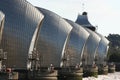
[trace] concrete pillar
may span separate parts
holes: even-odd
[[[28,80],[28,71],[26,70],[21,70],[23,71],[19,71],[19,80]]]
[[[115,63],[115,67],[116,69],[114,70],[119,71],[120,71],[120,63]]]
[[[100,74],[107,75],[108,73],[108,65],[104,66],[99,66],[98,69],[98,74],[99,74],[102,75]]]
[[[98,67],[96,66],[97,67],[92,67],[90,70],[90,76],[97,77],[98,77]]]
[[[58,75],[58,80],[82,80],[83,74],[83,69],[81,68],[78,70],[74,70],[76,69],[71,70],[67,69],[63,69],[59,70]]]
[[[0,72],[0,80],[8,80],[8,76],[7,73],[4,73]]]
[[[19,78],[18,74],[19,76],[19,73],[17,72],[10,72],[12,73],[8,73],[8,80],[18,80]]]
[[[12,73],[1,72],[0,75],[0,80],[18,80],[18,72],[10,72]]]
[[[114,73],[115,71],[115,64],[109,64],[108,69],[109,74],[110,73]]]
[[[51,72],[50,72],[46,70],[44,71],[38,71],[28,72],[28,79],[31,80],[57,80],[57,74],[58,74],[57,70],[55,70]]]
[[[97,66],[93,67],[89,67],[91,66],[87,67],[89,66],[85,67],[83,73],[84,73],[83,76],[85,77],[92,76],[97,78],[98,76],[98,67]]]

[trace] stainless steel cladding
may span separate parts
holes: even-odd
[[[86,28],[86,29],[90,34],[90,35],[86,43],[83,56],[83,65],[87,65],[90,66],[88,65],[92,66],[94,63],[94,61],[96,53],[99,43],[101,39],[96,33]]]
[[[5,17],[4,13],[0,11],[0,47],[1,45],[2,36],[4,25]]]
[[[79,25],[73,22],[74,21],[67,20],[67,21],[73,28],[71,32],[70,37],[67,44],[65,52],[65,57],[63,57],[69,61],[66,62],[66,66],[75,66],[79,64],[80,66],[82,63],[82,58],[85,45],[88,38],[90,34],[82,27]]]
[[[40,8],[38,8],[44,15],[45,17],[43,21],[43,23],[41,27],[41,29],[39,33],[38,43],[37,44],[37,48],[36,48],[40,54],[41,58],[40,65],[41,63],[41,67],[47,67],[51,65],[49,64],[53,64],[56,67],[60,67],[61,64],[62,66],[61,62],[63,57],[66,44],[69,37],[70,32],[72,28],[71,25],[66,22],[66,21],[56,14],[50,11]]]
[[[40,27],[40,24],[43,18],[43,16],[35,7],[30,4],[25,0],[0,0],[0,10],[4,13],[6,17],[5,22],[3,33],[2,46],[4,50],[8,52],[8,57],[6,62],[5,62],[7,67],[12,67],[17,68],[26,69],[27,67],[28,52],[32,51],[30,50],[32,45],[31,45],[32,43],[34,47],[34,41],[33,41],[35,37],[32,37],[36,35],[35,34],[36,29]]]
[[[96,56],[97,62],[96,60],[97,63],[95,64],[101,65],[101,64],[105,65],[106,63],[106,61],[105,61],[107,57],[107,54],[109,46],[109,44],[108,46],[109,42],[105,37],[98,33],[97,33],[101,38],[101,40],[98,47]]]

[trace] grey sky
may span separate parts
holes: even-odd
[[[97,30],[99,33],[105,35],[103,36],[107,36],[109,33],[114,34],[120,34],[120,0],[26,0],[35,6],[38,6],[52,11],[65,18],[75,21],[78,15],[79,14],[80,14],[84,11],[88,12],[88,16],[89,20],[91,23],[92,24],[96,26],[96,25],[98,26],[98,30]],[[86,4],[84,5],[84,9],[83,10],[82,3]]]

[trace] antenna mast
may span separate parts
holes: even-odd
[[[86,11],[85,10],[85,2],[86,1],[82,0],[82,12]]]
[[[86,5],[83,3],[82,4],[82,12],[84,12],[85,8],[84,6]]]

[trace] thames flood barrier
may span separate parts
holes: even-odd
[[[82,80],[83,76],[83,69],[82,68],[78,69],[73,69],[67,68],[63,68],[59,70],[58,73],[58,80]]]
[[[99,67],[99,66],[95,64],[101,64],[103,65],[106,60],[107,54],[109,47],[109,41],[103,36],[96,31],[96,26],[93,26],[89,21],[87,16],[87,12],[83,12],[83,14],[78,16],[77,20],[75,22],[64,18],[53,12],[43,8],[37,7],[36,7],[30,3],[26,0],[0,0],[0,80],[5,80],[9,79],[12,80],[45,80],[82,80],[83,75],[84,76],[90,76],[97,77],[98,75],[98,71],[102,74],[107,74],[108,72],[112,73],[115,72],[115,65],[111,64],[107,65],[110,67],[104,66]],[[96,63],[95,60],[99,60]],[[99,70],[97,69],[100,68]]]

